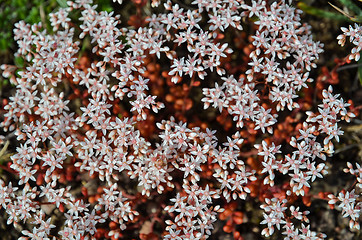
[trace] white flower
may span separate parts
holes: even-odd
[[[118,4],[122,4],[123,0],[113,0],[113,2],[118,2]]]

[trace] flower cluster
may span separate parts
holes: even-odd
[[[212,223],[216,221],[217,212],[221,212],[224,210],[217,206],[211,209],[207,206],[212,203],[212,199],[214,195],[218,198],[217,192],[210,191],[208,186],[203,190],[197,185],[191,185],[186,182],[184,184],[185,196],[181,197],[179,192],[174,199],[169,200],[176,203],[172,206],[165,207],[165,210],[171,213],[175,212],[180,213],[175,218],[174,222],[170,220],[165,221],[168,226],[166,228],[169,232],[169,234],[165,236],[165,239],[200,239],[207,235],[211,235],[211,231],[213,228]]]
[[[355,22],[354,27],[351,24],[348,28],[344,27],[340,28],[343,32],[343,34],[341,34],[337,37],[339,45],[344,46],[348,38],[349,38],[350,42],[356,46],[351,50],[351,54],[349,54],[348,59],[358,61],[360,58],[360,52],[362,48],[362,28],[356,23]]]
[[[306,196],[312,182],[327,173],[325,161],[334,152],[333,141],[338,141],[343,132],[337,123],[355,117],[348,109],[349,105],[329,88],[322,93],[322,100],[317,113],[307,112],[307,119],[289,133],[290,139],[277,138],[278,124],[291,111],[302,113],[298,95],[312,80],[308,75],[322,51],[322,44],[312,40],[310,27],[300,21],[300,11],[284,0],[269,5],[264,0],[252,0],[251,4],[234,0],[196,0],[187,8],[167,0],[163,5],[165,11],[140,20],[140,26],[119,28],[120,16],[103,11],[99,12],[91,0],[67,1],[68,7],[51,14],[52,32],[48,32],[42,24],[30,25],[22,21],[15,25],[14,35],[19,47],[17,54],[25,59],[26,66],[18,72],[11,66],[2,65],[3,77],[9,77],[16,86],[14,95],[7,100],[1,126],[5,132],[13,132],[19,143],[8,167],[2,167],[17,176],[15,181],[0,181],[0,205],[7,213],[8,224],[22,222],[31,224],[32,229],[22,231],[23,239],[49,239],[52,235],[59,239],[120,238],[129,225],[136,229],[146,226],[145,221],[159,222],[164,230],[159,234],[166,239],[206,239],[210,237],[218,216],[231,201],[260,200],[264,219],[260,222],[267,225],[260,235],[269,236],[278,230],[289,239],[322,239],[327,237],[309,229],[307,214],[294,205],[295,198]],[[229,71],[227,61],[237,56],[231,43],[222,40],[226,33],[243,34],[243,20],[254,26],[255,34],[250,38],[249,51],[242,73]],[[217,121],[230,119],[232,131],[226,130],[220,135],[196,116],[189,116],[186,112],[197,105],[212,113],[212,107],[220,111],[220,117]],[[351,227],[358,227],[360,203],[354,190],[331,200],[330,205],[339,201],[344,215],[352,218]],[[348,172],[356,176],[361,187],[361,168],[357,164],[357,170],[349,165]],[[158,202],[163,209],[144,209],[144,202]],[[203,88],[195,92],[196,97],[192,98],[194,88],[202,84]],[[276,188],[280,189],[279,199],[272,190]],[[152,6],[157,7],[161,1],[152,1]],[[278,187],[279,178],[287,184]],[[259,188],[268,190],[264,193],[257,194]],[[90,44],[87,54],[81,50]],[[175,100],[175,108],[168,104]],[[257,21],[248,21],[255,16]],[[55,219],[62,214],[62,220]]]
[[[280,231],[281,227],[285,229],[282,235],[285,235],[285,239],[322,239],[326,237],[324,234],[318,234],[315,232],[310,230],[310,226],[302,223],[300,228],[295,228],[293,222],[292,224],[292,219],[301,221],[306,223],[310,222],[306,216],[310,213],[307,211],[301,212],[298,207],[291,205],[289,208],[290,216],[286,215],[287,209],[286,205],[288,200],[284,199],[281,201],[275,198],[271,199],[265,199],[265,204],[260,205],[262,209],[264,209],[265,213],[263,213],[264,219],[260,224],[267,224],[267,228],[264,228],[262,232],[264,236],[270,236],[274,231],[275,227]]]
[[[343,190],[336,196],[332,194],[328,194],[329,200],[329,204],[336,205],[342,212],[344,218],[349,217],[350,219],[349,224],[350,228],[360,229],[360,218],[361,214],[362,202],[357,199],[361,199],[361,193],[359,192],[362,187],[362,167],[356,162],[356,169],[349,161],[347,164],[348,168],[345,168],[344,171],[345,173],[349,173],[355,176],[356,180],[354,183],[354,190]]]
[[[328,196],[329,200],[329,204],[336,205],[338,209],[342,211],[343,217],[349,217],[350,219],[349,224],[350,228],[360,229],[360,220],[362,204],[360,200],[361,196],[362,196],[360,191],[362,187],[362,167],[356,162],[356,168],[349,162],[347,162],[347,167],[343,171],[356,177],[356,179],[352,186],[347,190],[343,190],[336,195],[330,194]],[[334,117],[338,114],[348,122],[350,118],[355,116],[346,112],[344,107],[349,105],[341,100],[336,100],[339,96],[338,94],[334,96],[330,88],[328,91],[324,90],[323,95],[325,99],[323,106],[321,104],[319,109],[320,115],[312,118],[308,116],[314,122],[318,121],[321,125],[320,127],[324,133],[330,133],[329,137],[324,138],[324,143],[329,142],[329,149],[333,149],[333,145],[330,141],[333,137],[339,142],[339,136],[344,133],[335,125],[338,120]],[[353,28],[352,24],[348,28],[342,27],[343,34],[341,34],[337,37],[339,45],[344,46],[348,38],[355,46],[347,57],[350,60],[359,61],[362,42],[362,30],[360,26],[355,23]],[[326,109],[325,106],[331,102],[336,102],[336,105]]]
[[[300,11],[287,4],[274,2],[270,7],[266,7],[265,1],[253,1],[252,6],[242,5],[249,13],[249,17],[254,15],[260,19],[254,23],[258,28],[253,38],[252,44],[255,48],[250,54],[251,61],[248,64],[252,67],[246,71],[248,81],[259,79],[269,85],[270,91],[269,96],[270,100],[277,103],[276,111],[281,111],[286,107],[291,110],[299,105],[293,101],[298,97],[297,92],[303,88],[307,87],[307,82],[311,81],[308,71],[316,67],[314,60],[319,58],[319,55],[322,51],[323,44],[313,41],[311,34],[310,27],[300,22]]]
[[[351,228],[355,228],[360,229],[359,217],[360,215],[361,202],[357,202],[358,196],[359,198],[358,194],[355,194],[355,190],[351,190],[353,191],[342,193],[344,192],[340,192],[337,197],[336,197],[332,194],[328,196],[332,199],[329,201],[329,204],[335,204],[339,202],[338,206],[341,210],[342,208],[343,217],[350,217],[351,219],[349,224]]]

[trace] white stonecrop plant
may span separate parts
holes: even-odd
[[[351,50],[351,54],[349,54],[348,59],[358,61],[360,58],[360,52],[362,49],[362,27],[355,23],[353,27],[351,24],[348,28],[344,27],[340,28],[343,32],[343,34],[341,34],[337,37],[338,41],[338,43],[342,46],[344,46],[348,38],[349,38],[350,42],[356,46]]]
[[[17,54],[25,58],[27,67],[18,73],[19,77],[10,79],[16,86],[16,92],[5,107],[6,112],[1,126],[6,131],[14,131],[21,144],[12,158],[11,168],[20,175],[16,188],[0,179],[0,203],[7,213],[8,224],[29,221],[35,228],[23,231],[24,239],[50,238],[50,230],[55,227],[41,206],[42,201],[65,207],[65,221],[58,234],[60,239],[87,239],[94,235],[97,224],[112,221],[118,223],[121,228],[110,231],[110,236],[117,236],[138,213],[132,209],[132,204],[116,181],[125,175],[137,180],[142,195],[163,194],[166,187],[175,188],[173,173],[180,170],[183,174],[182,195],[178,192],[165,209],[176,218],[167,221],[165,239],[205,239],[209,237],[218,213],[224,211],[212,201],[221,197],[229,201],[247,198],[250,191],[246,184],[257,179],[256,175],[239,156],[243,141],[239,131],[249,122],[255,123],[255,130],[271,135],[280,112],[297,108],[298,92],[310,82],[309,71],[316,66],[314,62],[322,51],[322,44],[312,41],[310,26],[300,23],[300,12],[283,0],[268,6],[264,0],[251,1],[251,5],[235,0],[194,0],[195,10],[185,9],[169,1],[164,4],[167,13],[155,14],[148,18],[148,27],[118,29],[119,16],[110,13],[97,11],[91,0],[67,1],[69,7],[60,10],[50,16],[54,34],[49,34],[40,24],[30,25],[22,21],[17,24],[14,32],[19,48]],[[151,110],[156,113],[166,106],[148,92],[148,80],[141,76],[146,70],[143,64],[147,53],[158,59],[165,56],[170,60],[169,74],[176,85],[183,77],[204,79],[215,70],[221,82],[204,89],[202,101],[205,109],[211,106],[229,112],[237,126],[237,132],[220,145],[213,130],[202,131],[197,127],[189,128],[185,122],[177,123],[173,117],[158,123],[160,141],[153,145],[145,139],[135,127],[138,122],[146,120]],[[339,119],[349,120],[354,115],[346,111],[347,104],[329,89],[323,92],[323,101],[317,114],[309,113],[298,136],[292,137],[290,144],[295,150],[290,155],[281,151],[281,146],[263,141],[255,146],[262,160],[264,184],[273,186],[276,172],[289,176],[291,190],[288,194],[304,195],[304,188],[326,173],[325,154],[333,154],[333,140],[343,134],[338,125]],[[306,216],[309,212],[300,212],[298,207],[291,205],[284,199],[265,199],[261,207],[264,211],[264,220],[260,223],[268,225],[261,233],[266,236],[273,234],[275,228],[284,230],[283,235],[289,239],[321,239],[326,236],[311,231]],[[234,51],[225,43],[219,43],[217,32],[222,32],[229,28],[242,32],[241,18],[257,16],[257,29],[252,43],[255,48],[250,55],[250,68],[246,73],[246,79],[237,79],[221,67],[221,60]],[[75,198],[70,187],[62,187],[57,169],[63,169],[65,160],[77,156],[74,166],[91,176],[96,172],[105,189],[96,204],[88,204]],[[76,112],[71,111],[71,101],[67,100],[64,93],[57,90],[69,77],[75,85],[83,87],[89,94],[89,103]],[[82,38],[91,38],[92,52],[99,58],[86,69],[75,68]],[[359,212],[356,192],[336,198],[333,202],[341,201],[340,207],[344,207],[344,216],[351,216],[354,227],[358,227]],[[110,102],[117,98],[130,103],[132,118],[111,117]],[[215,166],[211,177],[217,184],[201,186],[199,174],[210,159]],[[270,87],[267,99],[275,105],[275,109],[264,109],[262,94],[256,87],[256,82],[261,82]],[[32,187],[40,173],[33,165],[40,161],[45,170],[43,185]],[[73,11],[80,11],[80,32],[74,28],[69,15]],[[177,51],[169,49],[170,43],[187,48],[187,54],[179,55]],[[2,66],[4,78],[11,75],[11,67]],[[200,26],[203,15],[208,15],[207,29]],[[361,177],[361,167],[358,171],[349,166],[348,171]],[[38,120],[30,123],[28,115],[36,115]],[[317,135],[325,136],[323,143],[317,141]],[[156,7],[161,1],[152,1]],[[293,219],[303,222],[297,225]],[[84,125],[91,127],[85,132]]]

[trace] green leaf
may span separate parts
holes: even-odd
[[[36,7],[32,7],[29,13],[28,14],[27,18],[25,19],[27,23],[34,24],[40,22],[40,16],[39,9]]]
[[[348,0],[338,0],[341,4],[347,8],[352,11],[359,16],[362,16],[362,9],[358,7],[355,3],[352,2],[354,1]]]
[[[104,11],[109,12],[113,11],[113,8],[110,6],[103,6],[101,10]]]
[[[360,16],[352,16],[347,12],[330,3],[329,3],[332,7],[342,14],[350,19],[351,21],[356,22],[360,22],[362,21],[362,17]]]
[[[10,46],[10,44],[9,39],[5,36],[2,38],[0,38],[0,50],[4,51],[5,50]]]
[[[16,57],[14,60],[15,63],[17,67],[22,68],[24,67],[24,59],[21,57]]]
[[[345,16],[341,14],[324,10],[313,7],[308,5],[303,2],[298,2],[297,6],[304,12],[308,14],[323,18],[333,19],[339,21],[347,21],[351,22],[352,20]]]
[[[68,7],[67,2],[66,0],[57,0],[57,2],[60,6],[62,8],[67,8]]]

